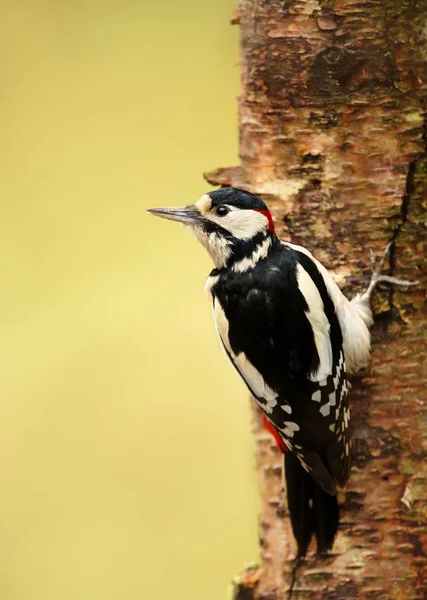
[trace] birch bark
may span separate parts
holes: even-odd
[[[389,240],[396,242],[390,258],[389,274],[422,282],[416,288],[379,290],[374,299],[376,322],[373,332],[373,350],[370,368],[353,382],[350,400],[354,441],[352,476],[341,496],[341,527],[332,555],[320,561],[312,554],[296,569],[295,548],[283,499],[282,458],[253,413],[262,508],[260,518],[261,566],[242,573],[235,587],[235,600],[329,599],[368,598],[419,600],[427,598],[427,398],[426,389],[425,234],[427,194],[427,1],[421,0],[242,0],[231,21],[241,28],[240,166],[217,169],[204,175],[211,184],[243,187],[263,197],[272,211],[279,236],[310,248],[350,296],[366,287],[370,271],[369,248],[380,256]]]

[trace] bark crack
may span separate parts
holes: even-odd
[[[390,254],[390,271],[391,275],[394,275],[396,267],[396,242],[404,226],[407,222],[410,202],[416,189],[415,178],[419,162],[427,157],[427,113],[424,113],[424,119],[422,139],[424,143],[424,151],[415,159],[409,163],[406,179],[405,191],[402,197],[402,201],[400,213],[401,220],[394,231],[390,239],[392,243]],[[393,310],[394,302],[394,288],[391,286],[390,297],[390,306]]]

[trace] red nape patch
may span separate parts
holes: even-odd
[[[268,219],[269,225],[268,229],[271,234],[275,234],[275,229],[273,220],[270,212],[268,209],[264,210],[258,209],[254,209],[255,211],[260,213],[262,214]]]
[[[261,418],[264,426],[266,430],[268,430],[273,436],[279,448],[282,452],[286,452],[289,450],[288,448],[279,434],[275,428],[262,412],[261,413]]]

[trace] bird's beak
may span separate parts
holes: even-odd
[[[180,222],[187,225],[193,225],[200,222],[202,218],[200,211],[193,205],[185,207],[171,207],[148,209],[147,212],[155,216],[163,218]]]

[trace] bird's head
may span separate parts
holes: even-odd
[[[270,213],[264,202],[254,194],[238,188],[221,188],[205,194],[198,201],[189,206],[181,208],[159,208],[147,210],[153,215],[180,222],[185,225],[190,227],[201,243],[205,246],[218,269],[251,256],[257,247],[270,247],[272,239],[275,235],[273,221]]]

